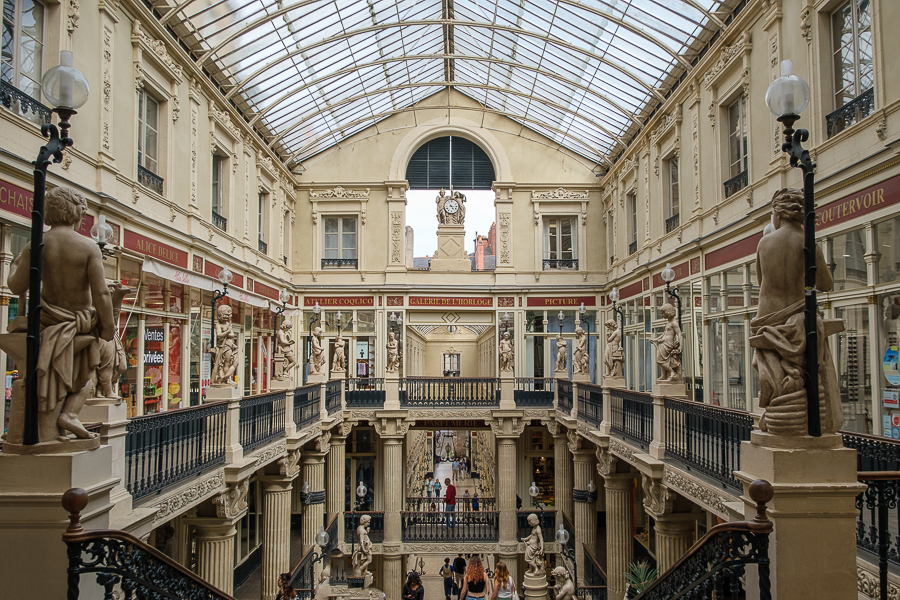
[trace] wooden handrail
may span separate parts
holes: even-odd
[[[861,471],[857,472],[858,482],[871,481],[885,481],[900,480],[900,471]]]
[[[583,543],[583,548],[585,553],[590,559],[593,563],[596,568],[603,574],[604,578],[608,580],[607,574],[606,572],[599,563],[587,545]]]

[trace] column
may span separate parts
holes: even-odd
[[[573,490],[572,463],[568,449],[568,438],[564,431],[554,437],[554,465],[555,471],[554,476],[558,511],[566,514],[570,520],[574,521],[574,510],[572,497],[568,490]],[[562,522],[560,515],[558,524]]]
[[[654,525],[656,540],[656,551],[658,570],[661,575],[677,562],[690,548],[694,541],[696,528],[695,524],[699,515],[691,513],[674,513],[654,515]]]
[[[290,571],[290,512],[292,480],[286,477],[264,477],[262,481],[264,496],[262,564],[261,571],[261,600],[273,599],[278,590],[276,584],[277,577],[282,573]]]
[[[611,474],[605,476],[607,532],[607,560],[608,592],[609,598],[622,598],[625,593],[625,585],[624,574],[633,559],[633,500],[634,474]]]
[[[315,537],[319,530],[324,524],[325,493],[324,489],[324,464],[326,453],[320,452],[305,452],[302,459],[303,467],[303,489],[309,483],[309,489],[304,500],[304,505],[301,535],[303,551],[315,545]],[[321,563],[317,563],[319,573],[321,570]]]
[[[384,466],[383,473],[384,506],[383,581],[379,583],[389,599],[399,599],[405,579],[402,562],[401,545],[402,536],[400,514],[403,509],[404,480],[402,452],[403,437],[382,437],[383,443]]]
[[[340,515],[344,512],[345,494],[345,474],[346,470],[345,459],[345,448],[346,436],[333,434],[330,441],[331,445],[327,459],[326,512],[330,516],[336,514]],[[337,530],[339,542],[344,542],[344,532],[342,516],[340,516]],[[351,481],[351,501],[356,499],[355,493],[356,482]]]
[[[230,519],[197,519],[198,569],[198,575],[203,579],[229,595],[233,593],[234,565],[236,528]]]
[[[496,469],[499,479],[497,483],[497,497],[499,514],[499,559],[506,563],[513,571],[518,560],[516,494],[516,468],[516,437],[497,437],[498,450],[496,460]],[[525,596],[520,590],[520,598]]]
[[[597,523],[596,510],[596,496],[588,491],[588,483],[594,479],[593,449],[584,449],[574,452],[574,490],[571,495],[574,500],[574,516],[576,561],[579,580],[583,581],[585,570],[584,546],[588,547],[591,552],[595,552]],[[557,493],[565,493],[565,489]]]

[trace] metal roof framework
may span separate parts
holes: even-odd
[[[725,19],[740,0],[158,0],[152,5],[161,22],[177,35],[195,59],[289,166],[303,161],[392,115],[449,106],[420,101],[450,87],[475,100],[476,105],[452,108],[506,116],[598,164],[609,164],[609,155],[618,155],[649,115],[695,61],[699,48],[725,27]]]

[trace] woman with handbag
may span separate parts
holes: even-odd
[[[515,584],[510,575],[507,567],[504,562],[498,562],[494,574],[494,591],[491,600],[504,599],[518,600],[518,596]]]

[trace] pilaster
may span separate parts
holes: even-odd
[[[390,435],[382,428],[378,431],[382,437],[384,462],[383,473],[384,509],[383,578],[382,587],[388,598],[400,598],[402,586],[405,581],[403,570],[401,548],[402,538],[400,514],[403,509],[404,495],[405,491],[402,483],[405,479],[403,460],[403,435]]]
[[[329,516],[342,513],[344,508],[345,478],[345,446],[347,435],[332,434],[330,441],[330,448],[327,459],[326,511]],[[340,522],[337,529],[339,542],[343,542],[344,530]],[[355,485],[351,484],[351,498],[355,498]]]

